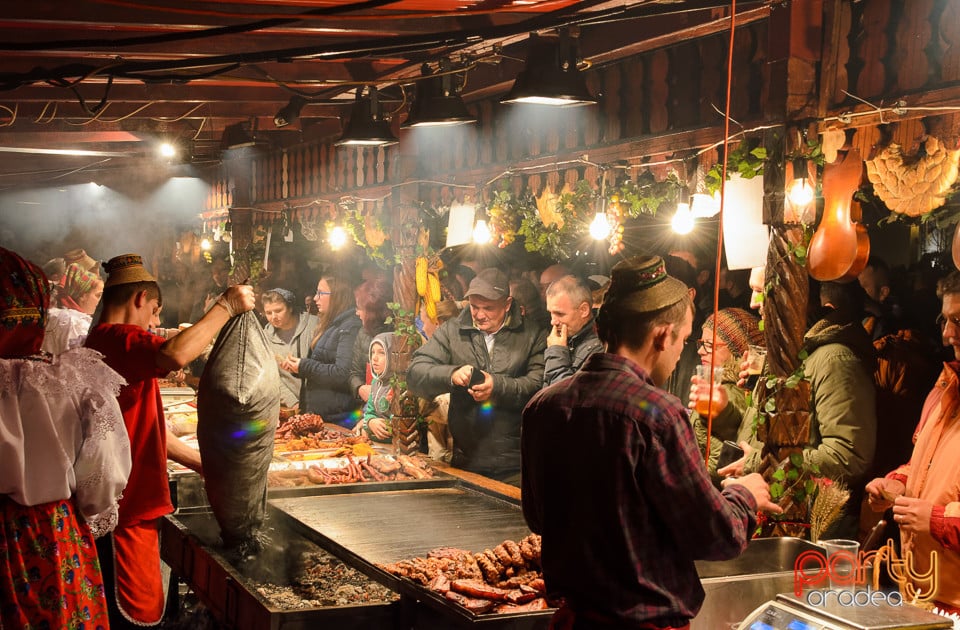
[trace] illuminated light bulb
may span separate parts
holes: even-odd
[[[492,235],[486,221],[481,219],[482,220],[477,220],[473,232],[473,242],[479,245],[482,245],[490,243],[492,239]]]
[[[209,238],[203,238],[200,243],[200,246],[203,251],[208,251],[212,248],[212,244]]]
[[[791,202],[796,207],[804,207],[811,203],[814,199],[814,191],[807,178],[803,177],[794,179],[789,188],[788,193]]]
[[[332,249],[338,250],[347,244],[347,232],[342,226],[334,226],[329,233],[328,241]]]
[[[592,238],[596,240],[605,240],[610,236],[611,230],[611,226],[606,213],[597,212],[589,227],[589,232]]]
[[[162,157],[167,158],[173,158],[176,154],[176,149],[173,144],[167,142],[163,142],[159,147],[159,153]]]
[[[677,203],[677,208],[671,223],[673,231],[678,234],[688,234],[694,229],[694,216],[690,209],[689,203],[683,202]]]

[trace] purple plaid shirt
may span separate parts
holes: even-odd
[[[549,594],[565,598],[570,607],[598,627],[636,628],[643,623],[683,626],[699,611],[704,595],[693,561],[697,559],[729,559],[742,553],[756,524],[756,503],[745,487],[733,485],[720,493],[710,482],[685,410],[678,399],[653,385],[648,374],[635,362],[615,354],[601,353],[591,356],[578,373],[539,392],[524,409],[522,423],[522,509],[529,527],[542,535],[542,565]]]

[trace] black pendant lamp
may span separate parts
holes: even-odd
[[[362,88],[357,90],[356,99],[351,110],[350,119],[344,132],[340,139],[335,142],[335,146],[384,146],[398,143],[399,141],[390,129],[390,123],[384,118],[380,104],[376,88],[371,86],[368,90],[368,96],[364,97]]]
[[[575,39],[570,36],[569,29],[560,29],[558,38],[545,38],[532,33],[529,39],[529,48],[525,68],[518,74],[510,91],[500,102],[505,103],[524,103],[566,107],[587,105],[596,103],[596,99],[590,94],[586,84],[585,78],[578,68],[578,51]]]
[[[453,126],[475,123],[476,119],[469,113],[458,92],[459,78],[449,60],[441,59],[438,74],[433,74],[426,63],[421,68],[421,74],[423,78],[417,81],[415,99],[411,106],[407,120],[400,124],[402,128]]]

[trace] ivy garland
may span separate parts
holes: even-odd
[[[351,236],[356,244],[365,250],[368,257],[380,268],[389,270],[398,262],[392,242],[389,236],[390,226],[385,224],[380,215],[363,216],[354,200],[343,200],[339,205],[343,212],[343,227]],[[372,242],[368,235],[368,230],[377,236],[377,241]]]
[[[728,152],[726,163],[728,180],[732,173],[736,173],[745,179],[751,179],[763,173],[763,169],[767,154],[766,148],[758,145],[758,141],[743,140],[736,148]],[[720,190],[722,175],[722,163],[718,161],[709,170],[705,176],[705,184],[707,192],[711,195]]]
[[[495,191],[485,209],[500,248],[512,244],[518,235],[523,236],[525,249],[555,260],[567,259],[589,231],[589,226],[600,205],[600,194],[585,180],[580,180],[572,191],[564,191],[554,200],[546,202],[550,208],[542,208],[530,192],[517,196],[505,188]],[[657,181],[648,170],[633,180],[627,179],[607,190],[604,208],[612,223],[611,250],[620,251],[619,238],[622,231],[622,221],[628,218],[636,218],[644,214],[655,216],[664,204],[670,205],[676,201],[680,185],[677,175],[672,173],[662,181]],[[550,215],[548,223],[544,221],[544,212]]]

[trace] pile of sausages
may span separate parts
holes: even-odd
[[[358,459],[348,455],[344,460],[344,464],[339,467],[325,467],[317,465],[312,465],[306,469],[307,479],[314,484],[332,484],[371,481],[389,481],[396,480],[399,474],[414,479],[427,479],[433,477],[433,472],[428,465],[406,455],[399,455],[396,460],[380,456],[369,455],[365,458]]]
[[[431,550],[426,557],[400,561],[381,567],[390,573],[413,580],[443,595],[445,599],[463,607],[474,614],[528,612],[550,608],[544,597],[545,587],[540,568],[540,537],[532,533],[518,543],[508,540],[493,548],[478,553],[447,547]]]

